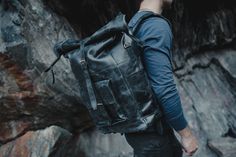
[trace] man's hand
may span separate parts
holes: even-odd
[[[187,155],[191,156],[197,151],[198,147],[198,143],[196,138],[192,133],[189,127],[186,127],[185,129],[178,131],[178,132],[181,137],[181,142],[183,149],[187,154]]]

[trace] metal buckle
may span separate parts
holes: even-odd
[[[123,45],[125,49],[129,47],[128,46],[125,42],[124,45]]]
[[[103,103],[97,103],[97,106],[103,106]]]
[[[86,66],[86,62],[83,58],[83,60],[81,60],[78,62],[82,65],[81,66],[85,67]]]

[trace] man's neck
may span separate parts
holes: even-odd
[[[158,14],[161,14],[163,9],[162,10],[163,2],[162,0],[143,0],[143,1],[140,6],[139,10],[141,11],[143,10],[147,11],[151,11]]]

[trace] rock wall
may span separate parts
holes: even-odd
[[[52,52],[52,48],[55,43],[66,38],[77,38],[75,33],[65,18],[58,16],[40,1],[22,1],[12,0],[10,1],[1,1],[0,10],[0,80],[0,130],[0,144],[4,144],[16,139],[24,134],[28,131],[42,129],[49,126],[54,125],[60,126],[72,132],[77,132],[93,126],[85,108],[80,103],[79,96],[79,92],[76,87],[77,83],[72,73],[67,60],[63,59],[54,67],[55,79],[55,84],[52,83],[52,74],[43,72],[56,57]]]
[[[121,135],[117,134],[103,135],[95,129],[85,108],[81,105],[76,81],[71,71],[68,60],[63,59],[54,67],[55,83],[52,83],[52,74],[43,72],[47,66],[56,58],[52,51],[53,45],[59,41],[70,38],[80,38],[89,35],[121,11],[129,18],[136,12],[137,5],[135,0],[107,1],[83,0],[79,1],[71,0],[66,1],[60,0],[0,0],[0,110],[0,157],[13,157],[38,156],[42,157],[53,156],[57,157],[61,156],[100,157],[116,157],[121,156],[132,157],[132,150]],[[210,0],[203,1],[179,0],[174,3],[173,8],[164,13],[171,21],[173,26],[174,40],[173,60],[175,79],[180,93],[184,111],[190,126],[198,137],[200,144],[200,148],[195,157],[215,157],[219,156],[228,157],[236,156],[235,145],[229,145],[236,142],[236,48],[235,44],[236,32],[236,11],[234,1]]]

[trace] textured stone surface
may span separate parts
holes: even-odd
[[[209,141],[208,144],[210,147],[212,149],[217,152],[217,154],[221,157],[232,157],[236,156],[236,139],[228,137],[226,138],[220,138],[212,140]]]
[[[0,148],[0,157],[35,157],[58,156],[58,157],[62,155],[57,153],[60,152],[60,148],[66,147],[67,144],[70,140],[72,136],[73,135],[69,132],[65,130],[55,126],[50,127],[43,130],[34,131],[30,131],[25,134],[22,136],[11,142],[9,142],[1,147]],[[60,145],[60,147],[57,146]]]
[[[92,131],[88,131],[81,134],[77,145],[80,150],[84,150],[83,151],[86,157],[133,157],[133,154],[132,149],[127,143],[124,136],[123,136],[119,134],[103,134],[99,132],[96,130],[90,130]]]
[[[230,80],[231,76],[230,74],[232,71],[227,72],[226,64],[231,67],[235,67],[235,62],[231,62],[235,59],[236,50],[225,50],[221,52],[214,51],[210,52],[206,52],[203,56],[196,56],[199,58],[193,58],[188,61],[188,68],[192,69],[186,73],[188,74],[182,74],[179,70],[176,74],[178,81],[178,86],[186,116],[189,122],[189,124],[194,130],[201,144],[200,147],[199,157],[202,156],[215,156],[206,148],[207,140],[212,139],[218,138],[224,136],[235,136],[236,119],[235,118],[236,109],[235,104],[235,91],[234,86],[232,86],[234,80]],[[225,60],[229,60],[226,63]]]
[[[96,156],[111,157],[132,157],[132,150],[128,145],[123,137],[118,134],[104,135],[93,129],[85,129],[93,126],[91,121],[86,111],[80,103],[78,90],[76,81],[72,75],[68,61],[63,59],[54,67],[56,83],[52,85],[52,77],[50,73],[43,75],[43,71],[55,58],[52,48],[55,43],[64,39],[84,37],[92,33],[115,15],[120,10],[128,15],[128,19],[135,12],[136,0],[108,1],[83,0],[79,1],[71,0],[66,1],[60,0],[49,0],[44,3],[40,0],[0,0],[0,7],[0,128],[0,156],[7,152],[11,154],[18,153],[17,155],[23,157],[28,155],[19,155],[19,152],[26,153],[33,151],[34,147],[19,147],[15,142],[27,145],[27,141],[34,141],[38,145],[34,148],[39,148],[41,142],[48,142],[35,137],[35,135],[42,137],[49,129],[36,131],[52,125],[57,125],[63,127],[54,129],[54,135],[49,142],[59,143],[46,148],[59,156],[69,156],[92,157]],[[178,87],[186,117],[198,138],[200,145],[199,150],[195,156],[201,157],[234,156],[234,149],[229,144],[236,139],[236,39],[236,6],[233,0],[208,0],[204,1],[178,0],[171,10],[164,13],[172,22],[175,39],[173,55],[173,60],[175,79]],[[44,156],[49,156],[45,149]],[[61,141],[57,134],[64,138]],[[66,140],[66,144],[60,142]]]
[[[46,6],[40,1],[22,1],[12,0],[10,1],[2,1],[0,9],[0,46],[0,116],[0,143],[5,143],[23,134],[29,130],[43,128],[55,124],[63,127],[71,131],[77,132],[93,125],[92,124],[86,110],[80,104],[78,87],[76,88],[77,82],[74,78],[67,60],[63,58],[54,68],[56,84],[52,84],[52,77],[51,73],[42,73],[56,57],[52,52],[53,44],[66,38],[76,38],[76,34],[65,19],[55,14]],[[5,6],[5,11],[3,8],[3,3]]]

